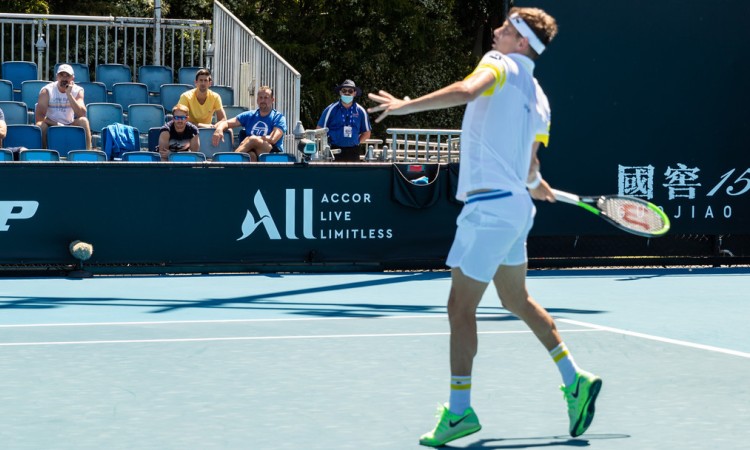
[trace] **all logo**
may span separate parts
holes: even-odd
[[[245,218],[241,226],[242,236],[236,240],[246,239],[260,228],[264,230],[269,239],[276,240],[282,239],[277,223],[274,219],[260,190],[258,190],[255,195],[253,201],[257,216],[248,210]],[[286,189],[286,197],[285,226],[284,230],[286,239],[298,239],[296,227],[296,189]],[[313,228],[313,189],[303,189],[303,204],[302,237],[306,239],[316,239]]]

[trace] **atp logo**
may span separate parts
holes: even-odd
[[[270,240],[278,240],[283,239],[281,235],[271,212],[260,190],[255,193],[253,201],[258,218],[249,209],[241,226],[242,236],[236,240],[239,241],[245,239],[262,227]],[[285,237],[288,239],[299,239],[296,234],[296,189],[286,189],[285,206]],[[303,238],[308,239],[316,239],[313,228],[313,189],[303,189],[303,224],[302,228]]]
[[[9,220],[29,219],[34,216],[40,203],[36,201],[0,201],[0,231],[9,231],[10,227],[8,223]]]

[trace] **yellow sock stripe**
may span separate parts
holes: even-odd
[[[556,364],[558,362],[567,356],[569,355],[569,352],[566,350],[564,350],[557,355],[553,356],[553,359]]]
[[[451,390],[467,390],[471,389],[471,385],[470,383],[468,384],[451,384]]]

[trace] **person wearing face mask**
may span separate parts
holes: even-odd
[[[336,161],[351,162],[360,162],[360,144],[370,138],[371,132],[371,123],[366,109],[355,101],[355,97],[359,96],[362,92],[353,81],[348,79],[334,89],[340,95],[340,99],[325,108],[317,124],[317,128],[328,127],[328,140],[332,149],[340,149],[340,153],[336,157]]]

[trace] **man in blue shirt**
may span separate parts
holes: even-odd
[[[360,161],[360,144],[370,138],[371,132],[371,126],[368,114],[365,108],[355,102],[355,97],[360,96],[362,92],[352,80],[346,80],[334,89],[340,96],[340,100],[326,107],[318,121],[317,128],[328,127],[328,140],[332,149],[340,149],[340,153],[336,157],[336,161],[355,162]]]
[[[235,151],[248,153],[252,161],[257,161],[260,154],[272,152],[283,152],[283,136],[287,131],[287,124],[285,116],[273,108],[274,98],[272,89],[268,86],[261,86],[257,94],[256,101],[258,108],[252,111],[246,111],[229,120],[223,120],[217,123],[212,139],[212,145],[217,146],[224,138],[224,132],[227,128],[244,127],[248,135],[240,144]]]

